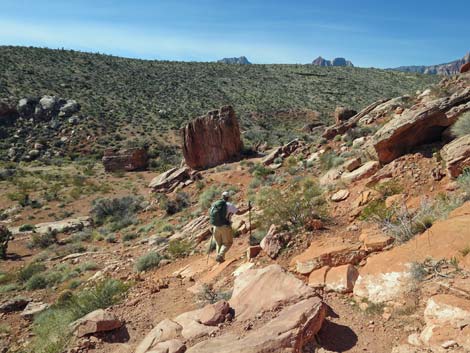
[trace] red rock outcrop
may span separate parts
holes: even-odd
[[[440,139],[443,131],[457,120],[460,114],[470,109],[470,88],[467,88],[457,92],[449,97],[437,99],[427,103],[422,106],[416,106],[408,110],[398,117],[392,120],[382,127],[374,136],[374,140],[373,144],[380,162],[384,163],[388,163],[401,156],[409,152],[413,148],[417,146],[435,141]]]
[[[466,63],[460,67],[460,73],[465,73],[470,71],[470,62],[469,62],[467,63]]]
[[[342,134],[352,128],[356,126],[359,120],[364,117],[371,112],[380,105],[389,100],[390,99],[382,99],[371,104],[365,108],[357,114],[348,120],[327,128],[325,130],[322,136],[327,139],[331,139],[338,135]]]
[[[366,298],[370,301],[376,303],[400,300],[412,289],[413,281],[411,271],[413,263],[420,263],[429,258],[436,259],[450,259],[454,257],[459,261],[459,266],[465,269],[461,251],[470,243],[470,234],[468,230],[470,226],[470,201],[449,214],[448,219],[434,223],[432,227],[412,240],[385,252],[381,252],[368,258],[367,264],[359,270],[359,277],[354,288],[354,294],[359,297]]]
[[[240,132],[238,122],[234,111],[231,106],[225,106],[217,110],[209,112],[205,115],[192,120],[181,130],[183,139],[183,153],[186,163],[190,168],[197,169],[203,169],[215,166],[228,161],[238,156],[243,148],[243,144],[240,137]]]
[[[451,177],[455,178],[459,176],[465,168],[470,167],[470,135],[465,135],[461,137],[444,146],[441,151],[441,155],[446,164],[449,173]]]
[[[148,157],[146,149],[142,148],[130,148],[132,149],[119,150],[109,149],[105,150],[104,155],[102,159],[103,164],[106,172],[125,171],[130,171],[145,170],[148,165]]]

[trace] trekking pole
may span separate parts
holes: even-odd
[[[207,256],[206,265],[208,265],[211,249],[212,248],[212,244],[214,236],[214,232],[212,229],[212,233],[211,238],[210,238],[208,247],[207,252]]]
[[[251,218],[251,201],[248,202],[249,214],[249,239],[251,240],[252,235]]]

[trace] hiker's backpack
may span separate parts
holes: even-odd
[[[214,226],[221,226],[229,224],[226,216],[227,214],[227,204],[225,200],[217,200],[212,206],[209,213],[210,215],[210,224]]]

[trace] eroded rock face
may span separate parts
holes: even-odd
[[[470,207],[470,201],[449,214],[448,219],[434,223],[432,227],[412,240],[385,252],[370,256],[367,260],[367,264],[359,270],[359,275],[354,288],[354,294],[359,297],[366,298],[373,303],[391,302],[402,299],[413,286],[411,270],[413,262],[424,262],[427,258],[442,259],[460,258],[462,249],[470,243]]]
[[[451,177],[455,178],[459,176],[466,167],[470,167],[470,135],[466,135],[459,138],[444,146],[441,151],[441,155],[446,164],[449,173]]]
[[[148,159],[147,150],[143,148],[133,148],[131,149],[119,150],[119,151],[111,149],[106,150],[102,159],[103,164],[106,172],[126,171],[130,171],[145,170],[148,164]]]
[[[218,110],[212,111],[203,116],[197,118],[188,123],[182,130],[183,142],[183,153],[186,163],[190,168],[197,169],[203,169],[215,166],[228,161],[238,156],[243,148],[243,144],[240,137],[240,132],[238,122],[234,111],[231,106],[224,106]]]
[[[470,109],[470,87],[456,93],[449,97],[438,99],[427,103],[422,106],[416,106],[408,110],[398,117],[392,120],[382,127],[374,136],[374,145],[379,161],[383,163],[389,163],[400,156],[409,152],[413,147],[439,140],[443,131],[455,122],[460,114]]]

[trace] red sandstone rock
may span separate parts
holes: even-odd
[[[278,233],[278,229],[275,225],[271,225],[266,236],[262,240],[260,244],[261,248],[273,259],[277,257],[282,248],[284,244],[284,240],[281,234]]]
[[[391,120],[380,129],[374,136],[374,147],[377,153],[378,158],[381,163],[389,163],[400,156],[409,152],[413,148],[420,145],[440,140],[442,133],[446,128],[454,123],[462,112],[470,109],[470,87],[452,94],[452,96],[438,99],[429,102],[421,106],[416,105],[405,112],[396,118]]]
[[[470,61],[469,63],[465,63],[465,64],[461,66],[460,71],[460,73],[465,73],[470,71]]]
[[[441,151],[441,155],[446,164],[449,173],[451,177],[455,178],[459,176],[466,167],[470,167],[470,135],[465,135],[461,137],[444,146]]]
[[[210,326],[215,326],[221,323],[225,320],[225,316],[229,313],[230,309],[229,305],[226,301],[222,300],[219,302],[205,306],[199,316],[200,321],[203,325]]]
[[[225,106],[218,110],[212,111],[203,116],[194,119],[190,122],[181,130],[183,139],[183,153],[186,163],[190,168],[197,169],[203,169],[215,166],[228,161],[238,156],[244,146],[240,138],[240,132],[238,122],[234,111],[231,106]]]
[[[134,148],[130,149],[120,150],[108,149],[106,150],[102,159],[103,164],[106,172],[125,171],[130,171],[145,170],[148,165],[148,157],[146,149],[140,148]]]
[[[118,319],[112,314],[102,309],[98,309],[88,314],[74,323],[75,331],[76,336],[81,337],[86,335],[100,332],[109,331],[116,329],[122,326],[122,322]]]

